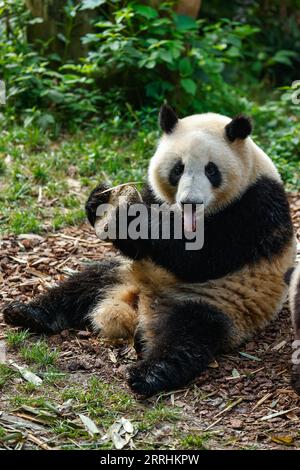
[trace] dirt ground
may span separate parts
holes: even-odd
[[[124,380],[126,366],[136,358],[132,347],[126,345],[114,346],[108,345],[88,331],[75,332],[66,331],[46,339],[49,346],[58,350],[58,357],[56,366],[64,375],[62,382],[45,383],[42,388],[29,387],[19,375],[11,377],[0,389],[0,448],[111,448],[117,445],[103,437],[113,422],[121,417],[128,418],[135,428],[129,434],[127,447],[156,449],[182,448],[233,449],[300,449],[300,399],[290,387],[291,349],[293,338],[289,312],[286,306],[276,320],[260,335],[236,351],[219,359],[196,382],[186,389],[141,401],[132,396]],[[70,228],[45,236],[12,236],[0,240],[0,311],[5,302],[16,299],[25,301],[90,261],[100,260],[104,255],[113,256],[110,246],[99,242],[91,229],[86,224],[79,228]],[[116,412],[107,419],[108,413],[97,416],[97,405],[85,399],[83,409],[77,396],[72,398],[85,415],[91,415],[100,428],[100,433],[93,434],[89,426],[80,426],[84,431],[76,434],[75,429],[80,429],[78,414],[68,399],[68,390],[77,387],[85,392],[89,380],[95,377],[118,390],[119,409],[108,394],[101,406],[108,407],[113,402]],[[298,258],[300,254],[300,195],[291,195],[290,199],[298,240]],[[9,347],[6,358],[33,370],[18,350]],[[13,330],[5,325],[0,314],[0,344],[5,345],[8,331]],[[41,400],[42,396],[58,407],[48,413],[50,421],[46,421],[46,407]],[[37,341],[37,336],[31,336],[28,340],[29,345]],[[120,405],[121,397],[126,397],[126,406]],[[70,421],[73,434],[67,429]],[[15,395],[22,396],[18,401]]]

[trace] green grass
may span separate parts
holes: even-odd
[[[162,403],[159,403],[144,412],[141,418],[140,427],[141,430],[145,431],[150,429],[154,426],[158,425],[159,423],[166,422],[170,423],[175,422],[180,419],[181,415],[180,409],[176,407],[171,407],[166,405]]]
[[[154,149],[158,135],[157,131],[141,130],[133,137],[129,138],[125,132],[110,134],[106,131],[96,129],[65,136],[56,141],[50,140],[47,135],[34,128],[22,128],[15,126],[2,133],[0,147],[0,233],[17,233],[42,232],[46,229],[56,230],[66,225],[77,225],[85,218],[84,203],[91,189],[103,180],[111,184],[117,184],[126,181],[144,181],[146,174],[147,162]]]
[[[133,439],[137,448],[156,448],[156,443],[151,441],[156,439],[155,432],[160,429],[162,424],[175,424],[171,434],[177,435],[176,422],[183,417],[180,409],[162,402],[150,404],[141,402],[125,391],[116,383],[107,383],[96,377],[92,377],[86,382],[76,386],[66,377],[65,382],[54,385],[44,384],[42,388],[29,388],[24,384],[19,384],[10,400],[10,406],[15,410],[35,411],[34,414],[47,421],[48,431],[58,439],[61,443],[60,447],[73,449],[80,447],[92,449],[96,448],[109,449],[113,448],[111,440],[107,442],[92,438],[87,432],[78,416],[79,413],[89,416],[96,424],[100,431],[100,436],[106,434],[113,423],[122,417],[129,419],[138,433],[138,439]],[[60,407],[64,404],[69,407],[69,412],[61,414]],[[147,444],[143,441],[147,438]]]
[[[30,334],[28,330],[14,331],[16,330],[10,330],[6,331],[6,342],[9,348],[15,349],[19,349],[22,344],[30,337]]]
[[[32,363],[39,367],[46,368],[52,366],[56,363],[58,357],[58,353],[56,350],[52,350],[48,345],[46,341],[40,339],[37,343],[29,344],[24,346],[20,349],[20,353],[23,358],[26,362]]]
[[[0,364],[0,390],[6,385],[8,384],[12,377],[16,376],[16,372],[13,370],[8,366],[4,364]]]
[[[41,232],[45,230],[56,230],[66,225],[77,225],[85,218],[84,203],[91,189],[101,181],[107,181],[110,185],[128,181],[145,181],[146,171],[149,159],[153,153],[158,136],[158,131],[155,127],[140,129],[130,135],[125,129],[124,124],[120,123],[120,127],[112,132],[110,129],[97,128],[78,131],[72,135],[63,135],[57,141],[52,140],[43,132],[36,128],[11,126],[4,130],[1,136],[0,155],[0,233],[16,233]],[[281,121],[266,132],[260,132],[261,123],[255,129],[258,141],[266,152],[270,154],[290,189],[300,188],[300,179],[298,167],[300,125],[295,121],[292,127],[282,127]]]
[[[190,434],[186,436],[181,440],[181,444],[182,448],[186,449],[199,450],[206,450],[207,448],[207,444],[210,438],[211,438],[211,434],[207,432],[206,433],[194,434]]]
[[[135,406],[136,402],[133,396],[95,377],[89,380],[87,387],[75,387],[67,388],[62,391],[62,399],[65,401],[72,399],[76,404],[76,408],[78,412],[86,411],[90,417],[94,418],[101,417],[101,421],[107,425],[111,424],[121,412],[122,415]]]

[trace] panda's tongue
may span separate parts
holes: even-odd
[[[196,230],[196,207],[192,206],[190,206],[184,208],[184,215],[183,219],[184,223],[184,231],[187,232],[195,232]]]

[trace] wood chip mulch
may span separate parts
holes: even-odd
[[[277,319],[260,335],[231,354],[222,357],[216,362],[192,386],[164,397],[165,403],[177,406],[182,409],[184,418],[178,425],[182,434],[206,432],[210,433],[209,448],[235,448],[282,449],[300,447],[300,399],[290,387],[291,358],[293,335],[288,307],[286,305]],[[89,262],[99,260],[105,255],[113,256],[110,245],[99,242],[90,227],[85,224],[79,228],[69,227],[56,233],[42,236],[33,235],[9,236],[0,240],[0,311],[5,302],[17,299],[25,301],[42,292],[46,288]],[[135,357],[131,348],[111,346],[106,345],[90,333],[82,331],[75,333],[65,331],[48,339],[50,344],[58,344],[60,351],[60,367],[74,375],[74,381],[80,382],[85,375],[96,375],[109,382],[114,378],[126,389],[124,378],[125,365]],[[294,224],[298,240],[298,259],[300,255],[300,194],[291,194],[290,199]],[[0,340],[5,340],[6,325],[2,322],[0,314]],[[144,401],[145,406],[151,407],[157,398]],[[162,433],[161,442],[162,448],[169,438]],[[0,409],[6,406],[0,399]]]

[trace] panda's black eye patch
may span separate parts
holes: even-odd
[[[205,169],[205,173],[207,177],[213,186],[216,188],[220,186],[222,181],[222,177],[217,165],[212,162],[210,162],[206,165]]]
[[[184,171],[184,165],[181,160],[178,160],[171,170],[169,176],[169,182],[172,186],[176,186],[178,183]]]

